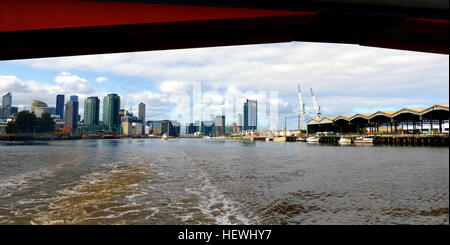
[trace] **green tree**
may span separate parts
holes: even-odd
[[[16,120],[14,122],[15,125],[11,127],[13,128],[17,128],[17,132],[20,133],[30,133],[34,132],[36,121],[36,116],[35,114],[25,110],[18,113]]]
[[[40,132],[42,133],[47,132],[51,132],[55,131],[55,123],[50,114],[48,113],[43,113],[41,118],[38,118],[36,122],[36,132]]]
[[[18,132],[18,129],[16,123],[12,122],[8,122],[6,129],[6,133],[9,134],[13,134]]]

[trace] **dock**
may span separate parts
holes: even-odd
[[[377,135],[373,136],[374,140],[373,141],[373,145],[386,145],[409,146],[449,146],[449,135],[438,134],[440,135]],[[320,136],[319,141],[320,143],[324,143],[337,144],[341,136]],[[357,136],[344,136],[351,139],[353,144]]]

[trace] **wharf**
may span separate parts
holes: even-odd
[[[377,135],[373,136],[373,145],[388,145],[411,146],[449,146],[449,135],[445,134],[441,134],[437,135]],[[341,136],[320,136],[319,141],[321,143],[328,143],[337,144]],[[351,139],[353,144],[357,136],[353,135],[351,136],[343,136]]]
[[[54,140],[74,140],[83,138],[80,136],[78,136],[58,135],[0,135],[0,141],[20,141],[39,140],[45,141]]]

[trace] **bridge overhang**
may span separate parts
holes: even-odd
[[[313,0],[290,3],[282,0],[276,1],[228,1],[210,0],[206,1],[121,0],[0,0],[0,60],[92,54],[203,47],[299,41],[318,42],[346,43],[370,46],[449,54],[448,41],[448,2],[418,0],[408,4],[398,0],[384,1],[380,4],[365,0],[327,1]]]

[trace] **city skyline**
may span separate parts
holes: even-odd
[[[207,105],[203,108],[207,119],[214,119],[207,115],[220,115],[225,93],[243,100],[260,98],[259,91],[274,91],[278,93],[279,122],[288,117],[288,127],[296,128],[298,111],[297,84],[307,89],[312,87],[320,104],[323,116],[332,116],[361,112],[368,113],[380,110],[394,110],[406,107],[422,107],[439,103],[448,104],[448,58],[444,55],[364,47],[352,45],[308,43],[283,43],[272,44],[175,50],[50,58],[0,62],[0,91],[3,95],[10,90],[16,95],[13,104],[21,110],[26,109],[30,110],[30,97],[46,102],[51,107],[56,107],[55,94],[78,95],[81,102],[79,106],[79,115],[84,115],[84,100],[91,95],[101,98],[110,93],[117,93],[122,99],[123,107],[138,115],[138,104],[142,102],[146,105],[146,120],[170,119],[170,113],[183,99],[179,93],[192,90],[192,83],[201,82],[202,99]],[[314,116],[314,108],[310,94],[304,93],[306,121]],[[227,116],[227,125],[237,119]]]

